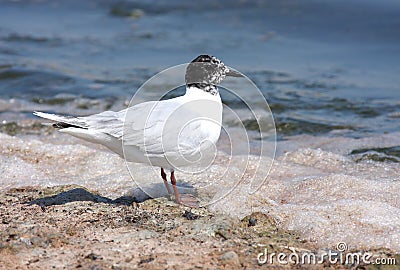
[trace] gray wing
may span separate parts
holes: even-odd
[[[118,112],[107,111],[102,113],[84,117],[79,117],[78,120],[84,123],[86,128],[105,133],[123,141],[123,144],[129,146],[136,146],[148,156],[161,156],[166,154],[179,152],[186,155],[195,150],[199,143],[204,138],[201,135],[201,126],[200,122],[190,120],[196,118],[195,113],[182,103],[180,98],[168,99],[170,100],[145,102]]]
[[[170,100],[145,102],[118,112],[108,111],[84,117],[79,117],[63,116],[38,112],[34,112],[35,115],[58,122],[56,127],[62,128],[77,127],[104,133],[123,141],[124,145],[136,146],[140,149],[148,156],[159,156],[169,153],[173,153],[177,152],[190,154],[203,139],[200,122],[190,121],[197,116],[188,106],[184,106],[180,98],[168,99]]]
[[[157,102],[147,102],[127,109],[124,116],[125,124],[123,128],[123,136],[122,140],[124,145],[133,145],[138,147],[149,156],[161,156],[168,153],[174,153],[178,152],[187,154],[195,149],[198,144],[197,136],[192,134],[200,134],[201,125],[198,121],[191,122],[190,120],[195,118],[195,113],[182,103],[179,98]]]

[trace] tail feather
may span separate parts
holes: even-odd
[[[80,118],[71,116],[64,116],[35,111],[33,114],[39,117],[51,120],[57,122],[53,124],[53,127],[61,129],[71,127],[88,129],[88,124]]]

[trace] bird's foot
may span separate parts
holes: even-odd
[[[199,208],[200,206],[198,201],[196,197],[191,194],[180,194],[180,199],[176,202],[178,203],[185,206],[193,208]]]

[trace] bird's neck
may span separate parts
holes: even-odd
[[[191,91],[202,91],[208,94],[215,96],[219,96],[219,92],[217,86],[212,84],[202,83],[191,83],[186,85],[186,93],[190,92]]]

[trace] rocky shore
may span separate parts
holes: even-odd
[[[166,199],[148,200],[142,203],[136,203],[133,198],[123,197],[113,200],[101,196],[82,187],[70,185],[47,188],[27,187],[11,189],[0,197],[0,265],[8,269],[46,269],[57,268],[106,269],[131,269],[144,268],[148,269],[217,268],[253,268],[257,266],[257,255],[266,246],[272,251],[277,251],[283,246],[292,246],[311,249],[311,244],[302,241],[296,233],[279,230],[272,219],[266,215],[255,213],[241,220],[236,220],[226,216],[213,214],[204,209],[191,209],[180,206]]]
[[[319,219],[308,212],[306,206],[316,199],[307,197],[297,203],[302,194],[320,194],[319,184],[308,186],[282,186],[285,182],[279,178],[281,174],[293,167],[299,174],[298,164],[308,162],[314,167],[323,166],[326,173],[326,164],[334,164],[338,162],[348,168],[354,164],[351,160],[338,161],[330,156],[316,156],[317,163],[302,155],[287,154],[283,159],[278,159],[273,176],[266,187],[252,197],[250,201],[240,199],[237,193],[232,194],[238,200],[230,199],[218,203],[218,207],[192,209],[178,205],[164,197],[144,200],[123,193],[132,183],[121,160],[110,153],[87,146],[75,144],[69,136],[65,138],[51,129],[31,122],[17,124],[4,124],[0,126],[3,133],[0,147],[3,161],[0,165],[3,186],[0,190],[0,269],[217,269],[250,269],[271,267],[292,269],[310,267],[320,269],[328,267],[342,269],[356,266],[338,263],[296,264],[278,264],[276,256],[272,263],[259,264],[256,256],[268,249],[268,255],[282,253],[289,255],[295,250],[296,254],[312,253],[317,255],[331,250],[335,252],[335,246],[325,244],[325,239],[341,229],[336,225],[338,218],[344,218],[354,211],[338,206],[338,212],[329,211],[326,219],[331,221],[325,231],[313,238],[308,236],[316,233],[286,229],[282,221],[291,220],[291,228],[300,222],[315,230],[318,222],[326,223],[325,219]],[[366,250],[376,257],[400,259],[393,249],[383,248],[361,248],[352,244],[347,252]],[[367,225],[376,219],[368,220],[367,213],[350,224],[358,224],[358,228],[349,230],[355,233],[372,231]],[[382,226],[373,231],[379,235],[365,234],[376,241],[385,236],[388,229]],[[268,201],[259,201],[264,207],[254,207],[254,201],[265,199],[269,197],[282,204],[268,205]],[[338,195],[351,196],[355,195],[341,192],[320,196],[326,200]],[[300,205],[307,204],[298,211],[292,213],[284,207]],[[364,269],[384,269],[373,265],[360,264]],[[375,245],[360,239],[367,245]],[[81,185],[68,184],[75,181]],[[117,182],[119,188],[111,185]],[[389,194],[383,198],[395,197]],[[344,234],[336,237],[344,239]],[[397,167],[393,166],[394,174]]]

